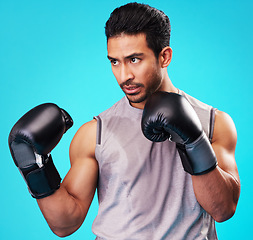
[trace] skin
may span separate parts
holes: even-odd
[[[70,146],[70,157],[71,167],[58,190],[52,195],[42,199],[37,200],[39,206],[45,218],[53,232],[58,236],[63,237],[71,234],[75,231],[82,225],[94,196],[97,184],[98,172],[98,165],[95,157],[96,135],[96,120],[92,120],[84,125],[78,130],[73,139]],[[108,53],[108,58],[111,62],[112,70],[117,81],[129,100],[130,104],[134,107],[143,109],[148,96],[155,91],[159,90],[171,92],[178,92],[171,82],[168,75],[167,70],[172,58],[172,50],[169,46],[164,48],[157,59],[152,51],[147,45],[145,34],[129,35],[122,35],[109,38],[107,43]],[[212,171],[206,174],[198,176],[192,176],[193,186],[196,197],[198,201],[202,206],[216,221],[221,222],[226,220],[233,216],[238,201],[240,190],[240,185],[238,172],[234,156],[237,138],[236,130],[232,119],[224,112],[216,111],[214,131],[212,146],[215,152],[218,162],[218,166]]]
[[[156,58],[152,50],[147,45],[145,34],[132,35],[134,36],[122,35],[113,37],[108,40],[108,59],[111,61],[112,71],[118,83],[133,107],[143,109],[147,98],[150,95],[154,92],[160,90],[166,91],[168,88],[170,92],[177,92],[177,89],[172,84],[167,73],[167,67],[171,60],[172,54],[172,50],[170,47],[164,48],[160,54],[159,60]]]

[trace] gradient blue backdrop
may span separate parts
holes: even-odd
[[[53,102],[69,111],[75,123],[52,153],[56,165],[63,178],[69,169],[68,149],[71,140],[80,126],[121,98],[123,94],[112,75],[109,62],[106,57],[106,42],[104,34],[104,25],[110,13],[116,7],[129,1],[47,0],[40,1],[24,0],[0,0],[0,103],[1,116],[0,120],[1,192],[0,239],[44,239],[59,239],[49,229],[35,201],[29,194],[22,178],[14,164],[10,155],[7,143],[8,134],[12,126],[26,111],[39,104],[46,102]],[[230,114],[236,125],[238,133],[238,141],[236,156],[242,186],[241,195],[235,216],[226,222],[217,224],[218,234],[221,240],[242,239],[251,239],[252,207],[252,148],[252,77],[253,33],[252,24],[253,2],[249,0],[223,0],[202,1],[150,0],[145,2],[164,11],[170,17],[172,26],[171,43],[173,50],[173,59],[168,71],[174,84],[191,95]],[[68,239],[95,239],[90,228],[97,211],[97,202],[96,197],[82,227]]]

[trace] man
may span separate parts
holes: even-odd
[[[114,10],[106,24],[107,47],[109,59],[116,79],[126,96],[110,108],[81,127],[73,138],[70,148],[71,168],[61,184],[60,179],[49,152],[58,142],[65,131],[72,125],[70,116],[62,109],[50,104],[37,107],[19,120],[11,132],[9,142],[13,157],[28,185],[30,191],[36,199],[43,214],[53,232],[62,237],[72,234],[82,225],[94,196],[96,189],[98,190],[99,206],[98,214],[93,224],[93,231],[98,239],[212,239],[216,239],[215,221],[222,222],[233,216],[239,198],[240,186],[239,178],[234,156],[236,144],[236,130],[232,120],[226,113],[217,110],[193,98],[175,87],[169,78],[167,70],[172,58],[172,50],[169,45],[170,33],[170,23],[168,18],[163,12],[143,4],[131,3]],[[37,161],[27,164],[20,153]],[[45,123],[45,116],[54,116]],[[155,123],[150,123],[150,119],[155,119]],[[43,166],[38,168],[39,163]]]

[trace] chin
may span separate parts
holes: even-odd
[[[126,95],[130,103],[141,103],[145,101],[146,101],[146,100],[148,96],[147,94],[146,94],[142,96],[134,95],[136,96],[132,96]]]

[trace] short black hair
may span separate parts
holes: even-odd
[[[105,32],[108,42],[108,38],[117,36],[123,33],[123,34],[136,35],[134,34],[145,33],[147,42],[149,48],[152,49],[156,57],[158,57],[161,50],[165,47],[170,45],[170,34],[171,30],[170,21],[167,15],[162,11],[152,7],[146,4],[135,3],[129,3],[120,7],[115,9],[111,14],[106,24],[105,28]]]

